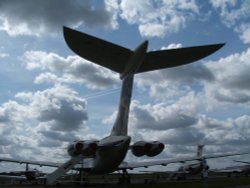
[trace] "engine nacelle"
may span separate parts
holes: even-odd
[[[140,157],[144,155],[151,157],[155,156],[159,154],[163,151],[164,147],[165,147],[164,144],[158,141],[147,142],[143,141],[138,141],[131,146],[131,150],[134,156]]]
[[[94,156],[98,147],[98,141],[88,140],[84,141],[75,141],[71,144],[69,145],[67,150],[69,155],[73,157],[78,155],[81,154],[85,156]]]
[[[161,153],[165,147],[166,146],[162,143],[158,141],[154,141],[152,142],[148,142],[151,144],[151,148],[150,148],[149,152],[146,153],[147,156],[152,157],[157,155]]]

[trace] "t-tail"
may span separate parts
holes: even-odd
[[[141,65],[144,59],[146,52],[148,44],[148,41],[145,41],[135,49],[133,53],[131,55],[126,67],[125,67],[124,71],[120,74],[120,78],[123,80],[122,85],[119,107],[116,119],[113,127],[111,133],[111,135],[116,136],[127,136],[128,128],[129,112],[132,93],[134,76],[135,73]]]
[[[111,135],[118,136],[127,136],[129,109],[132,91],[134,74],[161,69],[174,67],[194,62],[207,56],[213,53],[222,47],[225,44],[214,44],[202,46],[189,47],[185,48],[163,50],[147,52],[148,41],[144,42],[133,51],[124,47],[115,44],[75,30],[65,27],[63,27],[65,41],[72,50],[81,57],[99,65],[106,67],[115,72],[120,73],[120,77],[123,82],[118,112],[114,125],[111,132]]]
[[[125,136],[127,135],[128,127],[129,109],[131,100],[131,98],[133,87],[133,82],[134,76],[133,74],[129,74],[123,81],[122,86],[120,98],[120,101],[117,115],[111,133],[111,135],[116,136]]]

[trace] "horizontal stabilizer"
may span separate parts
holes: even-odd
[[[149,71],[166,68],[174,67],[186,64],[188,64],[203,58],[213,53],[222,47],[225,44],[211,44],[213,45],[208,45],[191,47],[172,49],[157,51],[148,52],[145,57],[143,65],[140,68],[137,72],[144,72]]]
[[[123,73],[130,58],[133,53],[133,51],[123,47],[101,39],[95,37],[72,29],[64,27],[64,36],[65,40],[70,48],[77,54],[83,58],[112,70],[119,73]],[[196,61],[205,57],[213,53],[222,47],[225,44],[214,44],[210,45],[182,48],[147,52],[141,65],[135,73],[150,71],[160,69],[173,67],[182,65],[190,63]]]
[[[66,42],[73,52],[74,52],[81,57],[95,63],[110,69],[114,71],[119,73],[123,72],[124,68],[132,53],[132,51],[128,49],[109,42],[77,31],[66,27],[64,27],[64,37]]]

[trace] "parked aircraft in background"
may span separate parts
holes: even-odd
[[[170,179],[174,179],[181,180],[186,179],[186,176],[191,175],[195,175],[200,174],[201,176],[201,178],[208,178],[208,171],[210,167],[209,166],[207,162],[207,159],[218,158],[232,156],[246,154],[248,153],[234,154],[236,153],[218,154],[203,155],[203,151],[204,145],[198,145],[197,148],[197,152],[195,157],[199,158],[197,159],[199,160],[188,161],[190,162],[183,161],[184,164],[179,167],[177,171],[163,171],[163,173],[166,173],[170,175],[169,178]]]
[[[20,183],[24,182],[39,183],[37,182],[42,183],[46,181],[46,176],[45,174],[41,172],[36,169],[30,169],[28,163],[26,163],[26,167],[25,171],[12,172],[12,174],[17,174],[15,175],[0,175],[0,178],[5,178],[12,179],[12,180],[20,182]]]
[[[192,175],[201,174],[203,178],[206,178],[207,176],[207,171],[209,168],[208,164],[207,163],[206,156],[203,156],[203,149],[204,145],[198,145],[197,148],[197,157],[201,158],[200,159],[199,161],[186,164],[180,166],[178,170],[179,171],[174,172],[172,177],[177,177],[177,179],[186,179],[186,175]],[[225,157],[225,155],[224,155],[216,155],[212,158]]]
[[[70,28],[64,27],[64,37],[69,47],[77,54],[83,58],[92,62],[110,69],[120,74],[122,82],[122,86],[117,116],[110,135],[100,140],[78,140],[69,145],[68,149],[68,153],[71,158],[63,164],[31,161],[26,162],[30,164],[36,164],[46,166],[53,166],[58,167],[55,171],[47,175],[47,184],[54,184],[59,177],[71,169],[84,158],[83,163],[83,167],[84,171],[94,174],[99,174],[110,173],[118,170],[122,170],[126,176],[128,169],[158,165],[168,165],[166,164],[200,159],[200,157],[192,157],[180,159],[170,159],[154,161],[133,163],[122,162],[130,148],[135,156],[139,157],[144,155],[153,157],[162,152],[164,148],[164,144],[158,141],[138,141],[132,145],[130,144],[131,138],[127,133],[128,129],[129,108],[131,99],[134,76],[134,74],[161,69],[174,67],[194,62],[211,54],[221,48],[225,44],[216,44],[167,50],[155,51],[147,52],[148,45],[148,41],[145,41],[132,51],[128,49],[84,33],[79,32]],[[0,158],[1,161],[10,161],[10,159]],[[11,162],[16,162],[12,158]]]
[[[231,166],[221,169],[216,169],[210,170],[213,172],[226,173],[228,177],[235,176],[241,176],[239,175],[248,176],[250,173],[250,162],[249,162],[234,160],[234,162],[237,162],[242,163],[247,165],[243,165]]]

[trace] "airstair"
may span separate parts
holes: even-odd
[[[46,184],[49,185],[53,185],[57,183],[58,177],[59,179],[62,175],[66,173],[74,167],[74,165],[78,164],[82,159],[83,158],[82,155],[78,155],[78,156],[73,157],[67,161],[59,167],[54,171],[46,176]]]

